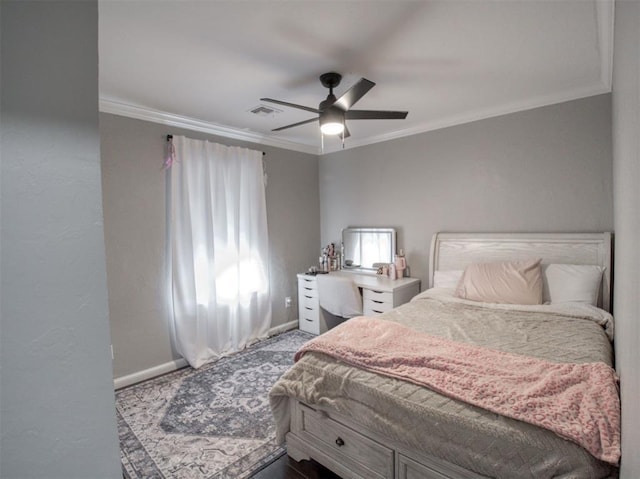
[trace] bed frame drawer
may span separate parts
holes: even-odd
[[[409,449],[382,434],[373,431],[353,421],[351,417],[335,412],[327,412],[291,399],[290,403],[291,409],[290,431],[286,436],[288,456],[297,461],[314,459],[345,479],[489,479],[489,478],[427,454],[423,450]]]
[[[324,453],[334,457],[340,456],[343,461],[349,464],[349,469],[366,478],[374,478],[389,479],[394,477],[394,451],[330,418],[326,413],[316,411],[301,404],[299,410],[300,416],[297,422],[299,430],[294,433],[308,441]]]
[[[448,477],[438,472],[399,453],[398,458],[398,479],[451,479]]]

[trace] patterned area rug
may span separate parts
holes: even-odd
[[[124,477],[128,479],[227,479],[246,478],[284,453],[284,448],[275,444],[275,428],[268,402],[268,392],[277,379],[293,364],[293,356],[302,344],[314,336],[295,330],[262,341],[245,350],[226,357],[197,369],[187,368],[120,390],[116,392],[116,407]]]

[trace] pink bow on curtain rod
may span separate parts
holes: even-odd
[[[163,164],[163,169],[170,169],[173,164],[176,161],[175,156],[175,148],[173,142],[173,135],[167,135],[167,155]]]

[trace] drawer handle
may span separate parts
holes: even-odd
[[[309,299],[314,299],[312,298],[314,297],[310,296],[305,295],[306,298]]]
[[[374,303],[380,304],[384,303],[382,302],[384,301],[372,300]]]
[[[383,292],[384,291],[371,290],[372,292],[378,294],[382,294]]]
[[[338,437],[335,442],[338,447],[340,447],[344,445],[345,444],[344,440],[340,437]]]
[[[383,312],[384,311],[372,310],[374,313],[382,314]]]
[[[308,310],[310,311],[313,311],[313,308],[307,307],[304,308]]]
[[[309,322],[313,322],[313,320],[312,319],[304,318],[305,320]]]
[[[309,291],[313,291],[313,289],[311,288],[305,288],[307,287],[303,288]]]

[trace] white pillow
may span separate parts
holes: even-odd
[[[450,270],[446,271],[440,270],[434,272],[433,287],[436,288],[444,288],[455,289],[457,286],[463,274],[464,270]]]
[[[543,302],[550,303],[582,302],[597,306],[604,267],[593,265],[557,264],[549,264],[547,265],[542,265],[542,270],[544,283],[543,290]]]

